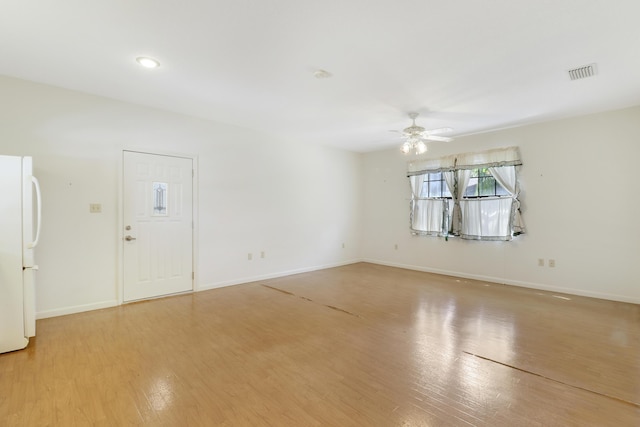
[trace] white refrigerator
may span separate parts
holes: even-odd
[[[30,337],[35,336],[35,271],[39,268],[34,263],[34,249],[39,240],[41,216],[41,199],[38,181],[32,174],[32,157],[0,156],[0,353],[26,348]]]

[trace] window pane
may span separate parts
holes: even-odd
[[[426,175],[421,188],[420,198],[435,198],[452,197],[442,173],[443,172],[433,172]]]
[[[477,194],[478,178],[473,178],[473,177],[469,179],[469,182],[467,187],[465,190],[464,197],[473,197],[477,196]]]
[[[167,207],[168,199],[167,195],[168,187],[168,183],[158,182],[153,182],[152,189],[153,194],[152,195],[153,205],[152,216],[167,216]]]
[[[482,177],[478,178],[479,182],[479,196],[491,196],[495,195],[495,185],[496,183],[494,177]]]
[[[442,181],[431,181],[429,185],[429,197],[441,197],[441,187]]]

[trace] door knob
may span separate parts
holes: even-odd
[[[137,239],[129,235],[127,235],[126,237],[125,235],[125,240],[128,241],[136,240]]]

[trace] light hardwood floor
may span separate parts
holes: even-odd
[[[640,426],[640,306],[505,286],[362,263],[348,266],[38,321],[38,335],[26,350],[0,355],[0,426],[114,426],[127,425],[176,426]]]

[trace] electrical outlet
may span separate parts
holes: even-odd
[[[266,256],[265,251],[261,251],[261,258],[263,258],[263,260]]]
[[[538,261],[538,266],[540,267],[544,267],[545,263],[543,258],[539,258]]]
[[[250,262],[252,259],[252,253],[248,253],[248,256],[247,258]]]
[[[102,212],[102,208],[101,204],[97,203],[92,203],[89,205],[89,209],[90,213],[100,213]]]
[[[395,244],[394,247],[395,250],[398,250],[398,244]]]
[[[345,243],[342,243],[342,247],[344,250],[345,246]]]
[[[548,261],[548,265],[550,268],[554,268],[556,265],[556,263],[554,259],[549,259]]]

